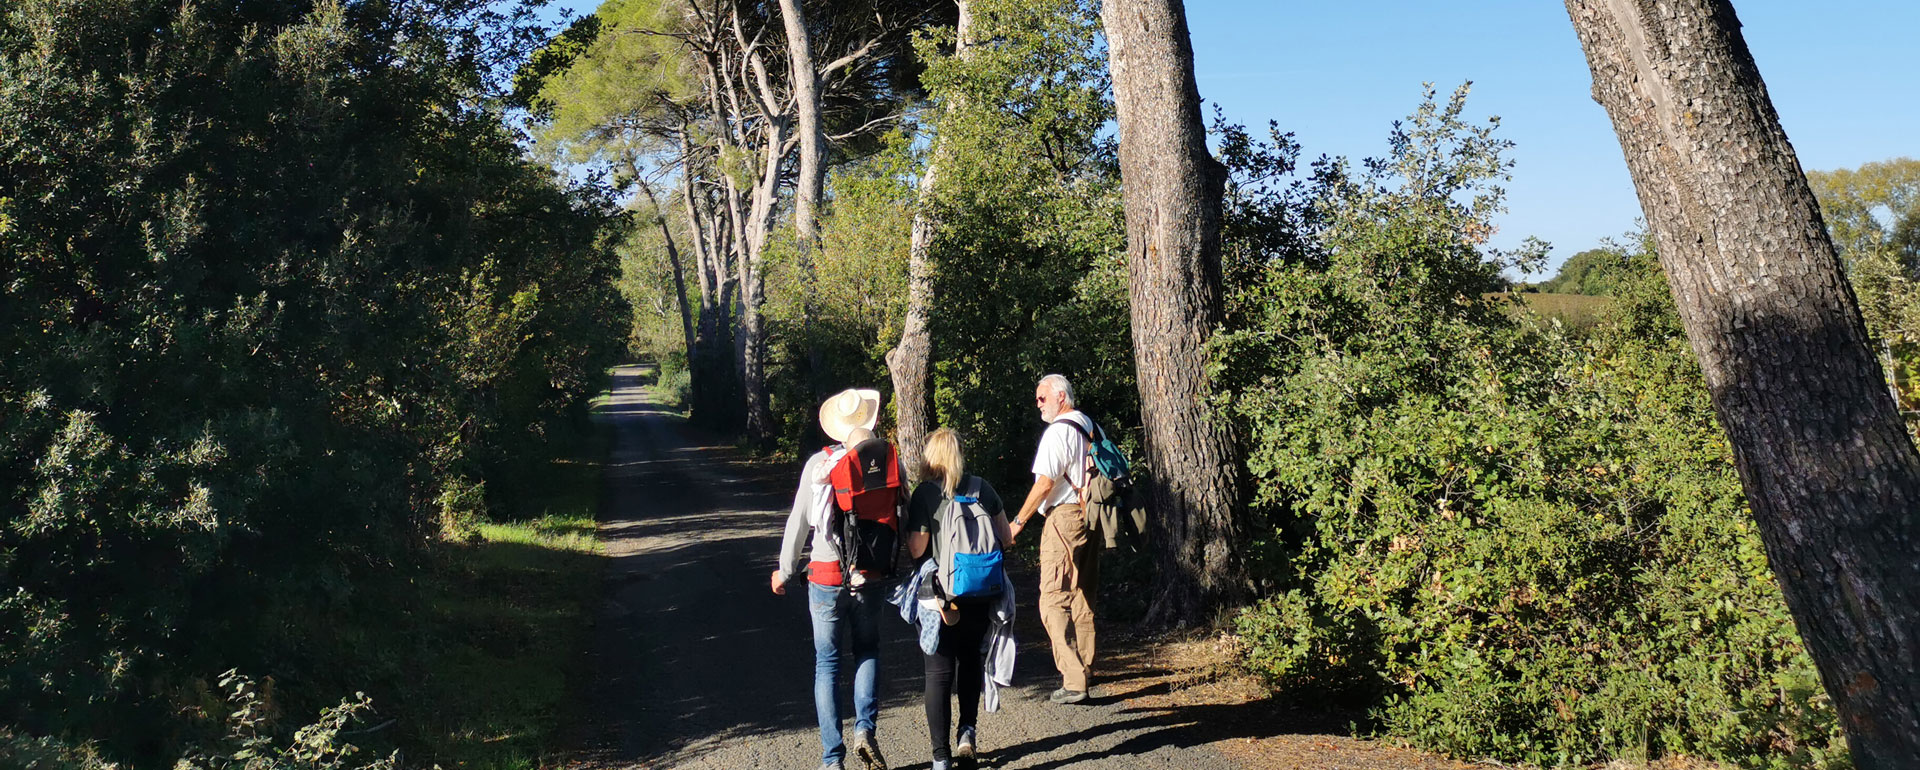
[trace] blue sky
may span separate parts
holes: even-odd
[[[1344,0],[1340,2],[1294,2],[1283,0],[1188,0],[1187,7],[1196,55],[1196,76],[1203,99],[1220,106],[1229,120],[1258,128],[1273,120],[1297,135],[1307,159],[1323,154],[1357,158],[1384,153],[1390,124],[1413,110],[1428,80],[1444,94],[1463,81],[1474,81],[1468,112],[1473,116],[1499,115],[1517,165],[1494,245],[1508,249],[1535,235],[1554,245],[1548,271],[1566,257],[1632,229],[1640,211],[1611,123],[1590,95],[1590,74],[1561,2],[1554,0]],[[1920,156],[1920,44],[1920,3],[1912,0],[1735,0],[1744,33],[1804,168],[1825,170],[1901,156]],[[599,0],[557,0],[555,7],[590,13]]]
[[[1195,49],[1197,81],[1203,98],[1220,106],[1230,120],[1258,127],[1271,119],[1296,134],[1308,158],[1324,154],[1358,157],[1383,154],[1390,124],[1416,107],[1423,81],[1433,81],[1444,94],[1463,81],[1474,81],[1468,114],[1501,116],[1501,134],[1518,144],[1510,155],[1517,163],[1495,246],[1512,247],[1531,234],[1554,245],[1550,265],[1633,227],[1640,209],[1610,121],[1590,95],[1591,77],[1562,3],[1551,0],[1347,0],[1335,3],[1283,2],[1276,0],[1190,0],[1187,5]],[[1920,30],[1920,3],[1853,0],[1805,2],[1734,0],[1747,41],[1804,168],[1825,170],[1900,156],[1920,156],[1920,63],[1913,35]]]

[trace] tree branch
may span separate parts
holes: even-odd
[[[889,122],[903,119],[910,114],[914,114],[918,110],[911,110],[903,112],[886,115],[869,121],[862,125],[847,132],[827,136],[828,141],[838,142],[858,135],[870,128]]]

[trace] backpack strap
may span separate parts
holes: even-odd
[[[1066,417],[1061,417],[1053,421],[1053,424],[1066,423],[1082,436],[1086,443],[1086,449],[1083,460],[1083,473],[1090,485],[1092,475],[1097,469],[1094,465],[1095,442],[1091,432],[1077,421]],[[1087,484],[1074,485],[1070,475],[1066,476],[1068,483],[1076,492],[1084,508]],[[1076,413],[1084,417],[1104,439],[1105,434],[1091,416],[1077,410]]]

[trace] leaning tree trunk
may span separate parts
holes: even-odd
[[[639,178],[636,168],[635,178],[652,209],[651,215],[658,224],[671,268],[677,302],[682,322],[684,338],[684,350],[690,362],[694,356],[696,341],[692,311],[685,281],[683,263],[666,216],[666,209],[662,206],[649,184]]]
[[[908,305],[899,344],[885,355],[893,386],[896,411],[896,441],[907,468],[916,480],[922,477],[924,470],[920,459],[931,418],[929,364],[931,352],[929,314],[934,295],[932,266],[928,255],[936,225],[933,198],[947,143],[936,135],[934,148],[918,184],[916,207],[910,235]],[[955,56],[966,56],[972,21],[971,0],[957,0],[958,11]],[[950,116],[960,105],[949,104],[946,110]]]
[[[1209,620],[1214,609],[1245,595],[1243,487],[1234,438],[1227,424],[1210,406],[1206,343],[1221,317],[1220,229],[1225,169],[1208,154],[1184,9],[1180,0],[1107,0],[1102,8],[1117,110],[1129,260],[1131,320],[1147,455],[1153,475],[1152,516],[1158,524],[1156,553],[1164,587],[1149,609],[1149,621],[1159,625],[1190,625]]]
[[[1792,614],[1840,715],[1856,762],[1865,769],[1920,767],[1920,512],[1920,458],[1903,427],[1813,196],[1726,0],[1567,0],[1566,5],[1591,65],[1594,95],[1611,116],[1687,332],[1730,440],[1745,492]]]

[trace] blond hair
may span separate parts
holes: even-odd
[[[923,450],[923,457],[929,476],[940,477],[944,489],[949,496],[954,493],[963,477],[964,463],[959,438],[955,432],[947,428],[940,428],[927,437]]]

